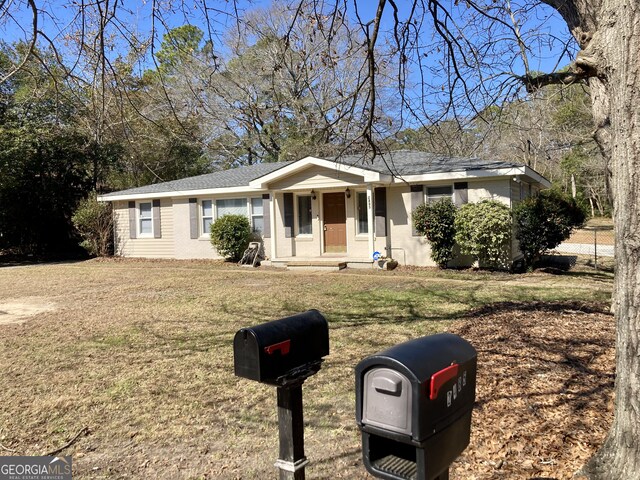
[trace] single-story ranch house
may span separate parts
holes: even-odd
[[[219,257],[209,241],[210,223],[226,214],[242,214],[248,216],[254,231],[262,238],[265,255],[273,266],[311,265],[340,261],[350,266],[371,265],[373,251],[395,259],[401,264],[421,266],[433,265],[428,242],[413,229],[411,213],[419,204],[449,196],[456,205],[488,199],[498,200],[511,207],[521,200],[548,186],[549,181],[527,166],[472,158],[454,158],[414,151],[397,151],[368,162],[357,156],[349,156],[334,160],[308,157],[292,162],[258,164],[101,195],[97,200],[112,202],[115,216],[115,250],[117,255],[132,257],[193,259]],[[519,255],[514,244],[513,257]]]

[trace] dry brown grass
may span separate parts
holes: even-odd
[[[278,446],[274,388],[233,377],[232,338],[237,329],[316,307],[330,322],[331,353],[320,372],[304,384],[306,453],[312,462],[307,471],[307,478],[366,478],[360,459],[360,439],[354,420],[353,366],[364,357],[401,341],[448,329],[453,321],[473,309],[497,302],[563,301],[580,300],[606,301],[611,292],[611,276],[530,274],[515,275],[425,270],[384,272],[297,273],[263,269],[251,270],[201,261],[93,261],[76,263],[0,268],[0,304],[14,302],[54,305],[56,309],[37,313],[21,324],[0,325],[0,369],[2,373],[0,443],[18,454],[42,454],[63,445],[85,426],[90,431],[62,453],[73,455],[75,478],[273,478]]]

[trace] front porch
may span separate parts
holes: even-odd
[[[264,251],[270,262],[266,263],[277,267],[337,270],[344,268],[371,268],[373,251],[386,245],[382,240],[376,246],[374,196],[377,188],[384,191],[391,179],[379,173],[309,157],[250,182],[251,187],[265,190],[263,206],[265,237],[269,239]],[[378,230],[378,236],[382,238],[384,231]]]

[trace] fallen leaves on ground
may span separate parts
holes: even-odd
[[[606,305],[571,302],[519,303],[505,302],[484,307],[469,314],[451,329],[472,343],[478,351],[478,382],[473,421],[471,445],[451,468],[452,479],[571,479],[602,443],[612,420],[612,394],[614,378],[615,325]]]

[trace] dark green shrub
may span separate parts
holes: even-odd
[[[522,201],[514,210],[516,226],[516,237],[520,244],[520,249],[524,256],[524,260],[527,267],[531,267],[534,261],[547,250],[555,248],[570,236],[573,229],[582,225],[586,217],[583,209],[579,207],[574,199],[556,191],[546,190],[534,197],[530,197]]]
[[[453,257],[453,250],[455,243],[455,228],[454,224],[456,211],[455,205],[449,199],[444,198],[436,202],[419,205],[412,213],[413,222],[417,232],[425,236],[431,245],[431,257],[440,268],[446,268],[447,264]]]
[[[481,202],[466,204],[457,210],[455,221],[455,239],[460,248],[462,254],[471,255],[477,259],[481,267],[498,268],[506,269],[510,267],[510,251],[512,235],[512,221],[511,210],[503,203],[493,200],[486,200]]]
[[[99,256],[107,256],[112,254],[113,244],[113,217],[111,204],[108,202],[97,202],[96,195],[94,191],[89,197],[81,201],[78,207],[71,218],[74,226],[79,233],[83,240],[80,244],[89,254]]]
[[[218,219],[211,224],[211,242],[221,256],[227,259],[236,261],[240,259],[248,246],[252,235],[250,223],[246,216],[229,214]]]

